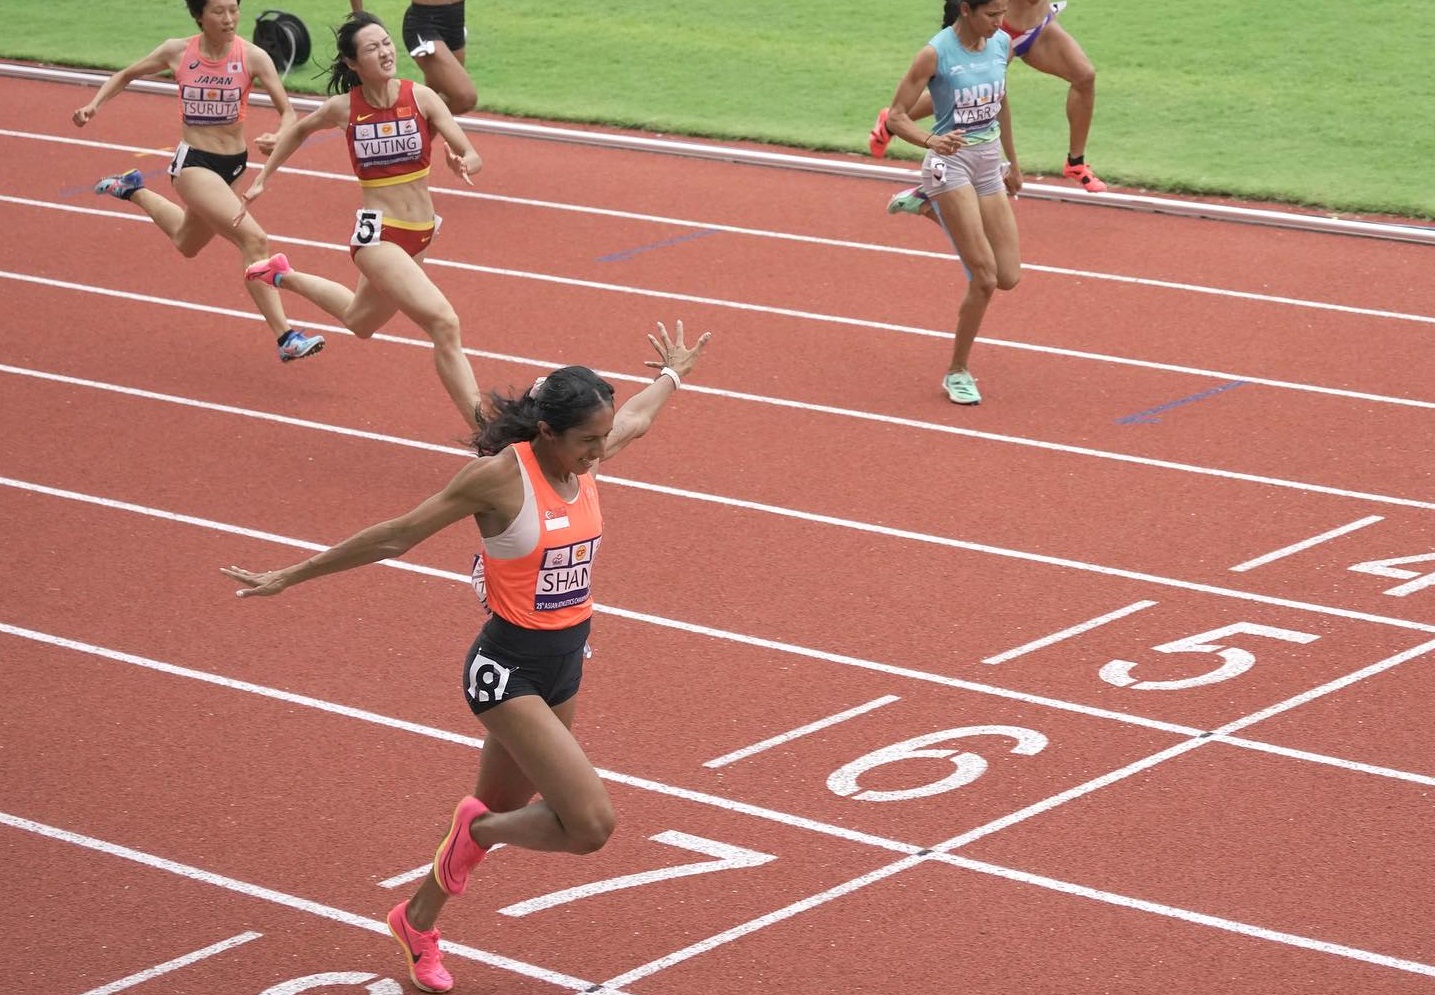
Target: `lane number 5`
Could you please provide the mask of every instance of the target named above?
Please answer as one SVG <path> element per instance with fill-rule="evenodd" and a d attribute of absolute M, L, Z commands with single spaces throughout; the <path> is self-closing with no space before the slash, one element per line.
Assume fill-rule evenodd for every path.
<path fill-rule="evenodd" d="M 1317 640 L 1317 635 L 1247 622 L 1239 622 L 1156 646 L 1152 650 L 1164 654 L 1179 653 L 1198 653 L 1219 655 L 1224 662 L 1214 669 L 1195 676 L 1172 680 L 1139 680 L 1131 673 L 1139 664 L 1123 660 L 1113 660 L 1104 665 L 1099 672 L 1101 679 L 1112 685 L 1137 690 L 1179 690 L 1218 683 L 1242 675 L 1255 664 L 1256 656 L 1247 650 L 1220 644 L 1227 637 L 1241 634 L 1265 637 L 1300 644 L 1308 644 Z"/>

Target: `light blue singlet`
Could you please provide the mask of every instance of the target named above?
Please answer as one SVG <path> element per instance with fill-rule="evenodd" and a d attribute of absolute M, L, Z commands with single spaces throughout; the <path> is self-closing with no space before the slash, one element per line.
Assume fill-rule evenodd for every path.
<path fill-rule="evenodd" d="M 964 48 L 958 38 L 955 25 L 941 30 L 928 44 L 937 52 L 937 71 L 928 84 L 933 102 L 937 135 L 961 129 L 967 144 L 981 144 L 998 140 L 1000 133 L 998 118 L 1005 92 L 1005 80 L 1010 51 L 1010 37 L 1000 30 L 988 40 L 980 52 L 972 52 Z"/>

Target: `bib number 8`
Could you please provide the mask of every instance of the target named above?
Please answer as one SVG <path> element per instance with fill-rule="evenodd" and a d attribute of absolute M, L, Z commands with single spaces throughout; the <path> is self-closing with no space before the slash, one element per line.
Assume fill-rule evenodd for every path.
<path fill-rule="evenodd" d="M 356 212 L 356 224 L 350 240 L 351 246 L 360 247 L 372 245 L 379 242 L 382 228 L 383 212 L 379 210 L 363 208 Z"/>

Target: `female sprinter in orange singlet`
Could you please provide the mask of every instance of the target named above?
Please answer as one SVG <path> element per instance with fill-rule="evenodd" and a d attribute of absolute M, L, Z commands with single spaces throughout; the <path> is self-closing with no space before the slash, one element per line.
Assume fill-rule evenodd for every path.
<path fill-rule="evenodd" d="M 680 321 L 672 340 L 663 326 L 648 338 L 660 357 L 658 377 L 614 412 L 612 387 L 585 366 L 558 369 L 517 399 L 490 395 L 494 412 L 472 441 L 480 457 L 469 463 L 439 492 L 402 516 L 368 528 L 303 562 L 258 574 L 232 565 L 222 572 L 241 583 L 240 597 L 274 595 L 302 581 L 400 555 L 446 526 L 473 516 L 481 530 L 488 605 L 493 613 L 466 655 L 463 677 L 464 697 L 487 731 L 475 793 L 459 802 L 429 874 L 412 898 L 393 907 L 386 921 L 404 951 L 412 979 L 424 991 L 447 992 L 454 982 L 442 965 L 436 921 L 448 898 L 465 892 L 470 872 L 498 842 L 534 850 L 585 854 L 604 846 L 616 821 L 607 791 L 571 731 L 592 611 L 591 573 L 603 526 L 593 474 L 599 465 L 642 436 L 695 365 L 710 333 L 688 348 Z"/>

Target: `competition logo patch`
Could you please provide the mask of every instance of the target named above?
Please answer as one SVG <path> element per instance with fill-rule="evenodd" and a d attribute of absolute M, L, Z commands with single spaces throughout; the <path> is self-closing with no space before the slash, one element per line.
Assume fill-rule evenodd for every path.
<path fill-rule="evenodd" d="M 591 596 L 591 563 L 596 554 L 600 539 L 595 538 L 564 546 L 545 549 L 537 578 L 534 607 L 536 611 L 550 611 L 581 604 Z"/>
<path fill-rule="evenodd" d="M 353 145 L 355 156 L 363 166 L 374 167 L 419 160 L 423 152 L 423 139 L 416 120 L 411 118 L 406 120 L 378 121 L 370 123 L 355 123 L 353 127 Z"/>
<path fill-rule="evenodd" d="M 183 119 L 188 124 L 229 124 L 238 120 L 243 91 L 236 87 L 186 85 L 180 89 Z"/>

